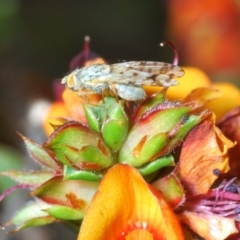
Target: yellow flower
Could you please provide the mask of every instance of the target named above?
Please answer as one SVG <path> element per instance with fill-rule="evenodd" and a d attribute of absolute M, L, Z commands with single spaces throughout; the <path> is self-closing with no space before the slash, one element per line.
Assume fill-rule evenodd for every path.
<path fill-rule="evenodd" d="M 234 85 L 226 82 L 223 82 L 219 83 L 213 83 L 212 86 L 213 88 L 217 89 L 221 92 L 222 96 L 219 98 L 215 99 L 207 104 L 206 107 L 212 110 L 216 115 L 216 119 L 217 121 L 221 119 L 221 117 L 229 111 L 234 108 L 238 106 L 240 106 L 240 90 Z"/>

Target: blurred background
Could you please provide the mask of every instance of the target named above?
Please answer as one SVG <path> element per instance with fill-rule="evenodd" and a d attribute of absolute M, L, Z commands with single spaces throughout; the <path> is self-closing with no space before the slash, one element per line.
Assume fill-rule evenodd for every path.
<path fill-rule="evenodd" d="M 11 168 L 22 168 L 29 169 L 37 167 L 28 158 L 21 139 L 18 135 L 17 131 L 41 144 L 45 138 L 41 123 L 47 108 L 54 99 L 53 84 L 54 79 L 62 78 L 68 72 L 71 59 L 81 51 L 84 43 L 84 37 L 87 35 L 91 37 L 91 49 L 107 60 L 145 60 L 169 62 L 173 62 L 173 52 L 169 47 L 159 48 L 159 43 L 166 40 L 172 41 L 179 51 L 181 66 L 193 66 L 198 67 L 207 73 L 213 81 L 228 81 L 240 86 L 240 1 L 234 0 L 223 1 L 215 0 L 119 0 L 50 0 L 33 1 L 23 0 L 0 0 L 0 165 L 0 170 L 5 170 Z M 73 239 L 77 238 L 63 227 L 50 227 L 27 230 L 13 235 L 6 235 L 6 232 L 0 231 L 0 239 L 31 239 L 32 234 L 34 239 Z M 18 190 L 0 204 L 2 214 L 0 219 L 1 223 L 6 222 L 16 209 L 23 205 L 26 193 Z M 12 183 L 1 177 L 0 182 L 0 191 L 7 188 Z M 20 199 L 18 203 L 13 201 Z M 7 211 L 7 207 L 12 209 Z"/>

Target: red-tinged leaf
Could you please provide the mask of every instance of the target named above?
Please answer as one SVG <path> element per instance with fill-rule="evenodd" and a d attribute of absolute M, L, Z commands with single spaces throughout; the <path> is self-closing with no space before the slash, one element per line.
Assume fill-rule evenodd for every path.
<path fill-rule="evenodd" d="M 166 108 L 169 103 L 168 101 L 165 101 L 165 97 L 166 91 L 168 89 L 163 89 L 162 91 L 151 97 L 147 98 L 146 99 L 144 102 L 139 105 L 135 113 L 134 114 L 133 121 L 136 122 L 146 113 L 152 109 L 152 108 L 157 106 L 159 103 L 160 107 L 161 105 L 163 110 L 165 106 Z"/>
<path fill-rule="evenodd" d="M 13 231 L 15 232 L 21 229 L 28 227 L 41 225 L 48 224 L 56 220 L 56 219 L 52 217 L 47 213 L 42 210 L 44 210 L 51 207 L 51 205 L 46 203 L 42 201 L 34 201 L 36 202 L 31 202 L 25 207 L 18 211 L 13 217 L 10 222 L 9 222 L 5 225 L 8 226 L 12 224 L 16 225 L 18 227 Z"/>
<path fill-rule="evenodd" d="M 185 199 L 185 191 L 179 180 L 176 175 L 175 175 L 172 173 L 165 177 L 159 179 L 155 181 L 151 184 L 154 188 L 160 191 L 164 198 L 170 206 L 174 209 L 178 207 L 184 203 Z"/>
<path fill-rule="evenodd" d="M 101 150 L 103 150 L 99 147 L 91 146 L 83 146 L 79 153 L 77 158 L 73 163 L 75 166 L 81 169 L 88 170 L 99 170 L 107 168 L 112 165 L 112 159 L 105 155 Z"/>
<path fill-rule="evenodd" d="M 55 158 L 53 154 L 48 151 L 38 144 L 27 138 L 22 135 L 20 135 L 23 139 L 30 154 L 38 163 L 56 171 L 60 171 L 61 166 Z"/>
<path fill-rule="evenodd" d="M 55 174 L 51 172 L 37 171 L 31 171 L 33 172 L 26 171 L 10 170 L 12 171 L 0 172 L 0 176 L 1 175 L 7 176 L 19 183 L 32 185 L 30 186 L 34 187 L 38 186 L 40 185 L 52 178 Z"/>
<path fill-rule="evenodd" d="M 171 132 L 171 136 L 165 148 L 164 147 L 164 152 L 170 152 L 175 148 L 181 144 L 189 132 L 198 124 L 205 118 L 208 116 L 204 114 L 202 116 L 196 115 L 191 115 L 189 116 Z"/>
<path fill-rule="evenodd" d="M 204 239 L 210 240 L 214 240 L 225 239 L 232 234 L 237 233 L 238 231 L 235 225 L 235 221 L 234 218 L 228 218 L 212 214 L 201 213 L 197 213 L 188 211 L 184 211 L 183 213 L 178 214 L 180 221 L 185 224 L 189 226 L 190 228 Z"/>
<path fill-rule="evenodd" d="M 27 221 L 23 224 L 17 227 L 17 228 L 10 232 L 10 233 L 14 233 L 20 230 L 31 227 L 35 227 L 40 226 L 47 225 L 51 223 L 53 223 L 59 221 L 55 218 L 51 216 L 46 216 L 44 217 L 37 217 Z"/>
<path fill-rule="evenodd" d="M 43 210 L 53 217 L 58 219 L 65 220 L 79 220 L 83 219 L 85 212 L 78 209 L 76 209 L 69 207 L 65 206 L 55 205 L 50 208 Z"/>
<path fill-rule="evenodd" d="M 168 135 L 177 125 L 181 123 L 181 119 L 189 112 L 189 107 L 178 107 L 166 109 L 162 111 L 158 109 L 148 114 L 140 119 L 130 130 L 127 138 L 119 152 L 118 161 L 122 163 L 126 163 L 136 167 L 140 166 L 145 163 L 156 158 L 161 154 L 162 155 L 166 154 L 166 152 L 160 152 L 162 149 L 166 140 L 167 140 Z M 152 154 L 142 154 L 136 155 L 136 148 L 137 152 L 150 153 Z"/>
<path fill-rule="evenodd" d="M 72 207 L 81 210 L 85 209 L 87 207 L 98 187 L 98 182 L 93 182 L 78 180 L 65 180 L 61 177 L 55 177 L 50 180 L 39 187 L 32 192 L 31 191 L 31 195 L 35 196 L 50 204 L 55 204 Z"/>
<path fill-rule="evenodd" d="M 20 184 L 13 186 L 3 192 L 0 196 L 0 202 L 7 196 L 11 193 L 17 189 L 22 189 L 26 188 L 31 189 L 32 187 L 32 185 L 28 184 Z"/>
<path fill-rule="evenodd" d="M 48 149 L 54 152 L 58 160 L 63 163 L 67 165 L 74 166 L 79 169 L 86 167 L 86 169 L 98 170 L 104 168 L 109 167 L 112 163 L 112 159 L 111 152 L 102 139 L 100 135 L 99 135 L 80 123 L 76 122 L 68 122 L 57 129 L 47 140 L 44 144 L 44 148 Z M 91 155 L 88 150 L 86 153 L 86 150 L 90 147 L 98 150 L 98 153 L 94 152 L 93 155 L 93 159 L 91 159 Z M 97 156 L 99 156 L 99 161 L 97 161 Z"/>

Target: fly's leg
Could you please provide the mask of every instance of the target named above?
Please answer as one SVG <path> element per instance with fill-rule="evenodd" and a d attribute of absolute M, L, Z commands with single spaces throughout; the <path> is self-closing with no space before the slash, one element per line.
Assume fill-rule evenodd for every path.
<path fill-rule="evenodd" d="M 89 95 L 96 94 L 103 94 L 103 92 L 107 87 L 108 86 L 104 83 L 97 83 L 87 82 L 83 84 L 82 85 L 78 91 L 79 96 L 86 102 L 89 103 Z"/>
<path fill-rule="evenodd" d="M 104 88 L 102 91 L 102 97 L 104 100 L 104 97 L 108 96 L 112 96 L 117 98 L 117 94 L 114 88 L 110 87 L 112 88 L 107 87 L 109 88 Z"/>
<path fill-rule="evenodd" d="M 92 93 L 85 89 L 79 89 L 78 92 L 78 94 L 82 100 L 86 103 L 90 103 L 90 101 L 88 97 L 88 95 L 89 95 Z"/>

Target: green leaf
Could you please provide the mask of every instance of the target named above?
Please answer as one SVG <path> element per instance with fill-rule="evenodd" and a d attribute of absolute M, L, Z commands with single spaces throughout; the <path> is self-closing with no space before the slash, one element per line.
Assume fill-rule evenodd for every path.
<path fill-rule="evenodd" d="M 23 139 L 30 154 L 37 162 L 51 169 L 53 169 L 57 171 L 61 170 L 60 169 L 61 164 L 55 159 L 54 154 L 52 154 L 41 146 L 33 141 L 27 138 L 22 135 L 20 135 Z"/>
<path fill-rule="evenodd" d="M 100 103 L 99 106 L 103 107 L 104 109 L 108 109 L 112 104 L 117 103 L 117 101 L 115 97 L 108 95 L 107 96 L 106 95 Z"/>
<path fill-rule="evenodd" d="M 171 155 L 165 155 L 167 156 L 163 156 L 153 161 L 142 166 L 136 169 L 144 176 L 146 176 L 155 172 L 164 167 L 170 166 L 174 165 L 174 157 Z"/>
<path fill-rule="evenodd" d="M 64 165 L 64 171 L 63 169 L 64 179 L 69 180 L 78 180 L 95 181 L 100 181 L 102 179 L 103 175 L 102 173 L 90 171 L 82 170 L 77 170 L 67 165 Z"/>
<path fill-rule="evenodd" d="M 91 130 L 87 127 L 77 122 L 69 122 L 63 125 L 54 132 L 44 144 L 43 147 L 53 151 L 57 157 L 59 161 L 66 165 L 75 166 L 77 169 L 100 170 L 109 166 L 112 164 L 112 155 L 111 151 L 104 142 L 101 136 Z M 93 152 L 91 153 L 90 148 Z"/>
<path fill-rule="evenodd" d="M 13 231 L 16 231 L 28 227 L 43 225 L 48 224 L 55 221 L 56 219 L 52 217 L 48 216 L 50 215 L 42 210 L 44 210 L 51 207 L 51 205 L 42 201 L 39 200 L 31 203 L 17 212 L 11 220 L 10 223 L 11 223 L 18 226 L 19 227 Z"/>
<path fill-rule="evenodd" d="M 131 128 L 127 138 L 119 152 L 118 161 L 122 163 L 127 163 L 133 166 L 138 167 L 147 162 L 153 160 L 153 156 L 157 158 L 159 156 L 160 152 L 167 143 L 168 137 L 173 129 L 180 124 L 184 116 L 189 112 L 189 107 L 176 107 L 163 110 L 161 109 L 157 109 L 149 113 L 143 118 L 142 118 Z M 165 152 L 161 154 L 167 154 Z"/>
<path fill-rule="evenodd" d="M 55 174 L 51 172 L 37 171 L 33 171 L 31 172 L 27 171 L 9 170 L 11 171 L 0 172 L 1 175 L 7 176 L 19 183 L 25 184 L 29 184 L 33 186 L 37 186 L 47 181 L 53 177 L 55 176 Z"/>
<path fill-rule="evenodd" d="M 191 130 L 202 121 L 202 117 L 200 116 L 190 115 L 182 124 L 176 131 L 174 134 L 174 135 L 168 143 L 166 150 L 168 152 L 172 150 L 176 145 L 179 145 Z"/>
<path fill-rule="evenodd" d="M 80 151 L 77 158 L 71 162 L 74 164 L 72 165 L 79 166 L 84 169 L 92 169 L 96 170 L 103 169 L 110 167 L 112 164 L 113 163 L 111 158 L 110 158 L 104 154 L 103 153 L 100 148 L 93 146 L 84 146 Z M 86 163 L 88 164 L 83 164 Z"/>
<path fill-rule="evenodd" d="M 118 151 L 121 147 L 125 140 L 127 136 L 129 124 L 128 122 L 128 118 L 121 104 L 122 103 L 114 102 L 112 104 L 108 106 L 107 113 L 107 118 L 103 124 L 101 130 L 103 138 L 107 145 L 114 151 Z"/>
<path fill-rule="evenodd" d="M 163 89 L 162 91 L 155 95 L 146 99 L 142 104 L 140 104 L 136 111 L 134 115 L 134 122 L 135 122 L 139 119 L 146 113 L 154 107 L 155 107 L 159 104 L 164 103 L 165 99 L 166 89 Z"/>
<path fill-rule="evenodd" d="M 100 132 L 100 129 L 102 122 L 106 115 L 106 110 L 102 107 L 97 106 L 88 104 L 83 104 L 83 106 L 88 123 L 91 129 L 96 132 Z"/>
<path fill-rule="evenodd" d="M 160 133 L 155 135 L 152 138 L 148 139 L 147 140 L 145 143 L 143 143 L 139 151 L 135 156 L 136 156 L 136 162 L 134 161 L 133 160 L 130 164 L 133 166 L 140 166 L 145 163 L 154 158 L 154 156 L 156 156 L 158 152 L 162 150 L 162 149 L 165 145 L 167 140 L 167 135 L 165 134 Z"/>
<path fill-rule="evenodd" d="M 128 122 L 124 119 L 120 119 L 122 120 L 109 120 L 103 124 L 102 130 L 102 134 L 104 139 L 106 143 L 113 151 L 117 151 L 120 149 L 126 138 L 128 133 Z"/>
<path fill-rule="evenodd" d="M 93 182 L 81 180 L 64 180 L 63 177 L 55 177 L 50 180 L 37 188 L 30 195 L 35 196 L 41 199 L 47 203 L 52 204 L 67 206 L 73 207 L 80 210 L 84 210 L 92 200 L 93 196 L 97 190 L 99 183 L 97 182 Z"/>
<path fill-rule="evenodd" d="M 116 103 L 111 104 L 108 109 L 107 112 L 108 118 L 113 119 L 118 119 L 127 118 L 123 108 L 121 104 L 116 102 Z"/>
<path fill-rule="evenodd" d="M 36 217 L 25 222 L 21 225 L 20 225 L 15 229 L 12 231 L 10 232 L 13 233 L 14 233 L 20 230 L 30 227 L 34 227 L 47 225 L 49 224 L 57 221 L 58 220 L 51 216 L 47 216 L 43 217 Z"/>
<path fill-rule="evenodd" d="M 85 212 L 86 211 L 83 211 L 69 207 L 65 206 L 57 205 L 58 206 L 53 206 L 50 208 L 43 210 L 53 217 L 58 219 L 67 220 L 79 220 L 83 219 Z"/>
<path fill-rule="evenodd" d="M 163 178 L 157 180 L 151 184 L 153 187 L 161 192 L 164 198 L 171 206 L 174 209 L 181 205 L 185 200 L 185 191 L 179 180 L 176 175 L 175 175 L 172 173 L 167 176 Z"/>

